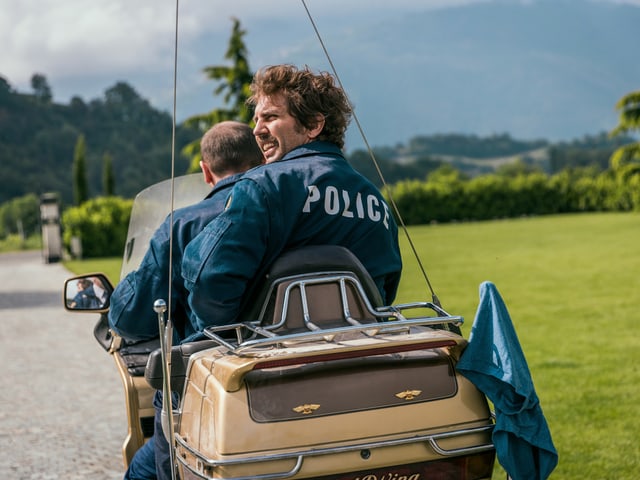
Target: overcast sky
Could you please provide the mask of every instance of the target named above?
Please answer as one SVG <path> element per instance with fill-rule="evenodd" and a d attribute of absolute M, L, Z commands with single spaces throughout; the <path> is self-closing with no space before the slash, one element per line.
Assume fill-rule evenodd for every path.
<path fill-rule="evenodd" d="M 30 78 L 36 72 L 44 74 L 49 80 L 56 97 L 61 97 L 59 90 L 65 91 L 64 82 L 75 77 L 103 77 L 107 83 L 104 88 L 111 86 L 111 80 L 126 79 L 140 73 L 164 74 L 172 69 L 176 2 L 172 0 L 0 0 L 0 72 L 17 90 L 30 90 Z M 242 26 L 250 32 L 270 19 L 279 24 L 284 20 L 295 23 L 304 22 L 308 32 L 312 32 L 302 0 L 271 0 L 265 3 L 252 0 L 181 0 L 179 8 L 179 56 L 186 67 L 191 69 L 190 55 L 195 43 L 205 35 L 219 35 L 226 42 L 231 30 L 230 16 L 240 18 Z M 441 4 L 467 3 L 471 0 L 453 2 L 444 0 L 368 0 L 346 2 L 342 0 L 306 0 L 306 4 L 314 17 L 323 18 L 330 14 L 332 18 L 339 16 L 345 19 L 360 15 L 374 15 L 390 8 L 388 4 L 392 3 L 396 11 Z M 213 55 L 211 59 L 200 59 L 197 69 L 213 63 Z M 90 91 L 77 91 L 82 96 Z M 266 29 L 262 34 L 270 36 Z M 220 45 L 223 52 L 226 43 Z"/>
<path fill-rule="evenodd" d="M 131 84 L 156 107 L 170 110 L 172 101 L 175 12 L 177 2 L 169 0 L 0 0 L 0 73 L 17 91 L 31 91 L 30 78 L 35 73 L 44 74 L 52 88 L 56 101 L 67 102 L 73 94 L 90 100 L 101 96 L 107 88 L 122 80 Z M 286 60 L 290 49 L 300 48 L 299 41 L 313 39 L 314 33 L 301 0 L 181 0 L 179 9 L 178 86 L 179 97 L 188 100 L 189 92 L 214 86 L 202 73 L 203 66 L 221 64 L 231 29 L 230 17 L 235 16 L 241 20 L 242 27 L 249 32 L 246 38 L 252 68 Z M 335 28 L 349 28 L 366 19 L 384 19 L 387 14 L 409 14 L 413 11 L 489 0 L 306 0 L 306 4 L 315 19 L 321 34 L 325 37 Z M 622 3 L 640 4 L 640 0 L 628 0 Z M 183 117 L 195 112 L 183 112 Z"/>

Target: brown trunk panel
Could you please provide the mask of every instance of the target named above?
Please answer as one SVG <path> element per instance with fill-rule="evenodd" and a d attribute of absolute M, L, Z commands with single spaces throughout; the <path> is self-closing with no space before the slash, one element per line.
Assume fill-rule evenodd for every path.
<path fill-rule="evenodd" d="M 410 352 L 406 353 L 336 361 L 327 363 L 249 372 L 245 378 L 251 417 L 257 422 L 268 422 L 301 419 L 425 402 L 454 396 L 457 391 L 457 383 L 451 362 L 446 356 L 433 352 Z"/>

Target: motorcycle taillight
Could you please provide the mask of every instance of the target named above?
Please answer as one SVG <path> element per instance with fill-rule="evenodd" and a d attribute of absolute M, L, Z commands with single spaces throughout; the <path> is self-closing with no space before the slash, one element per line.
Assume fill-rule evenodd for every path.
<path fill-rule="evenodd" d="M 491 478 L 494 464 L 495 452 L 491 450 L 486 452 L 471 455 L 440 460 L 392 467 L 319 477 L 313 480 L 398 480 L 402 479 L 415 480 L 419 479 L 440 480 L 487 480 Z"/>
<path fill-rule="evenodd" d="M 447 460 L 442 460 L 426 464 L 428 468 L 424 471 L 427 478 L 431 480 L 472 480 L 491 479 L 495 456 L 494 451 L 473 455 Z M 415 477 L 419 479 L 425 477 Z"/>

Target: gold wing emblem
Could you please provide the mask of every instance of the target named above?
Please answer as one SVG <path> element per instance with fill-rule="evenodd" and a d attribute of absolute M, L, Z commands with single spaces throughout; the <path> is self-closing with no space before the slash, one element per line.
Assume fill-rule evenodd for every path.
<path fill-rule="evenodd" d="M 303 415 L 307 415 L 312 413 L 320 407 L 320 405 L 318 404 L 305 404 L 293 408 L 293 410 L 297 413 L 302 413 Z"/>
<path fill-rule="evenodd" d="M 395 396 L 401 399 L 406 400 L 412 400 L 421 394 L 423 392 L 420 390 L 405 390 L 405 391 L 395 394 Z"/>

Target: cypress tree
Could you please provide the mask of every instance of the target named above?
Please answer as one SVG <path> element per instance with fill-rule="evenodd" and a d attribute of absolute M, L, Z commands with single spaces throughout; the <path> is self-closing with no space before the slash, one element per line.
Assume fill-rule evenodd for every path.
<path fill-rule="evenodd" d="M 84 135 L 80 135 L 77 140 L 75 145 L 72 171 L 73 181 L 73 192 L 75 205 L 79 206 L 87 200 L 88 200 L 88 187 L 86 169 L 86 148 Z"/>
<path fill-rule="evenodd" d="M 103 154 L 103 167 L 102 176 L 103 196 L 113 196 L 115 193 L 115 181 L 112 164 L 112 156 L 108 153 Z"/>

